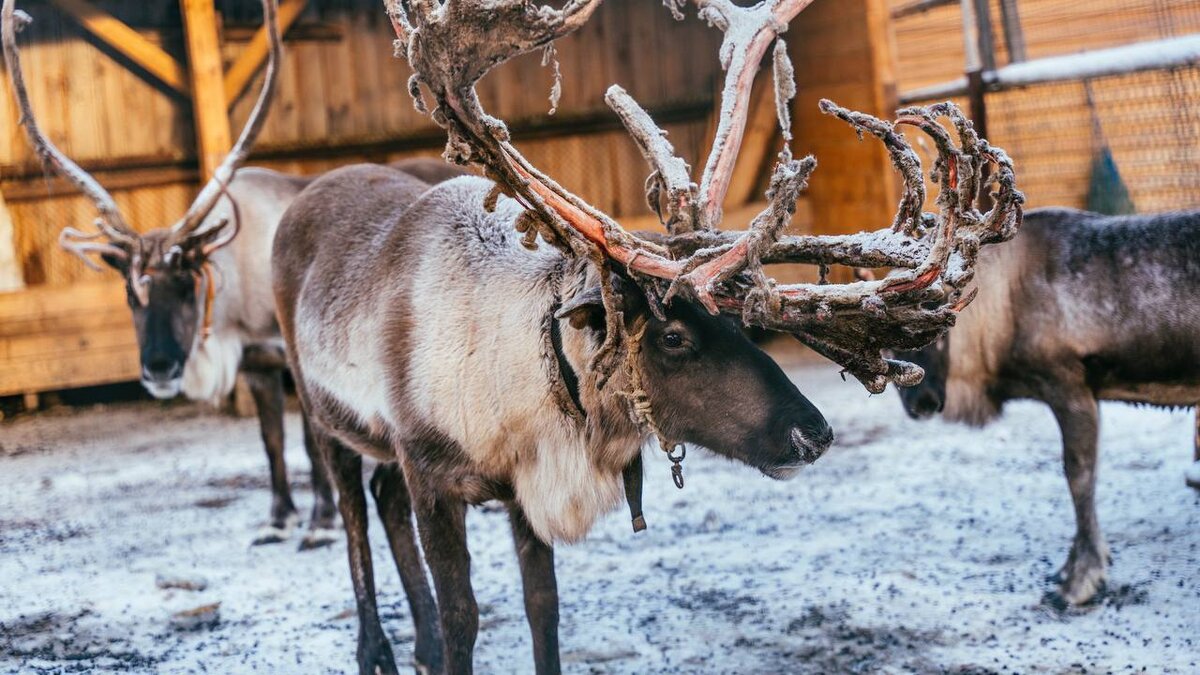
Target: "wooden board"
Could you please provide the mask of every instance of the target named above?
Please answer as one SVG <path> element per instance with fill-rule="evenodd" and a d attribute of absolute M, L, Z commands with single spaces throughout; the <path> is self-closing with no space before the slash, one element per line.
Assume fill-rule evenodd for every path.
<path fill-rule="evenodd" d="M 890 53 L 886 36 L 886 5 L 883 0 L 817 0 L 799 16 L 787 35 L 790 54 L 797 67 L 798 94 L 793 107 L 795 138 L 793 146 L 796 155 L 814 154 L 819 162 L 807 193 L 811 201 L 815 233 L 843 233 L 877 229 L 890 225 L 897 198 L 895 178 L 884 146 L 871 136 L 861 141 L 847 124 L 819 112 L 818 101 L 825 97 L 845 107 L 889 118 L 893 109 L 894 85 L 891 80 Z"/>
<path fill-rule="evenodd" d="M 89 32 L 174 90 L 184 95 L 190 92 L 185 69 L 172 57 L 155 44 L 119 20 L 90 3 L 82 0 L 50 0 L 54 5 L 69 13 Z"/>
<path fill-rule="evenodd" d="M 136 380 L 139 376 L 139 362 L 136 341 L 123 287 L 117 280 L 98 283 L 78 284 L 65 289 L 36 288 L 10 293 L 0 293 L 0 396 Z"/>

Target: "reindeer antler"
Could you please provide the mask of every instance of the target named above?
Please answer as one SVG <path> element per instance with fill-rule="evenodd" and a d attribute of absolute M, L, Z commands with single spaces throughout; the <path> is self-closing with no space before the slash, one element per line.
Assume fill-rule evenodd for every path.
<path fill-rule="evenodd" d="M 15 0 L 4 0 L 0 18 L 0 33 L 6 66 L 27 137 L 46 168 L 67 178 L 94 202 L 100 216 L 95 220 L 96 230 L 88 233 L 68 226 L 60 233 L 59 242 L 62 247 L 80 258 L 89 268 L 100 269 L 89 255 L 97 254 L 127 261 L 130 286 L 143 305 L 147 302 L 148 294 L 144 273 L 145 261 L 141 243 L 141 235 L 127 224 L 112 196 L 89 174 L 63 153 L 46 137 L 37 124 L 25 85 L 16 36 L 31 20 L 27 14 L 14 8 Z M 237 142 L 183 217 L 171 230 L 175 241 L 202 236 L 224 228 L 224 221 L 198 234 L 197 229 L 222 195 L 237 168 L 242 165 L 261 130 L 273 96 L 282 46 L 278 28 L 276 0 L 262 0 L 270 47 L 265 83 L 250 117 Z M 204 239 L 204 256 L 230 242 L 238 232 L 236 225 L 229 233 Z M 108 243 L 95 241 L 103 237 L 109 239 Z"/>
<path fill-rule="evenodd" d="M 585 22 L 600 0 L 573 0 L 560 9 L 520 0 L 389 0 L 389 13 L 398 37 L 397 52 L 406 55 L 415 72 L 408 85 L 418 110 L 427 110 L 419 85 L 425 84 L 436 101 L 431 117 L 448 132 L 447 160 L 481 164 L 497 185 L 489 205 L 502 190 L 529 208 L 517 225 L 532 246 L 537 235 L 571 255 L 588 256 L 603 273 L 613 264 L 624 266 L 654 300 L 668 302 L 682 292 L 710 309 L 739 315 L 745 323 L 791 333 L 856 376 L 873 392 L 881 391 L 889 380 L 906 384 L 920 381 L 919 367 L 882 359 L 881 349 L 922 347 L 954 323 L 955 312 L 972 299 L 961 292 L 970 281 L 978 246 L 1010 238 L 1019 225 L 1023 196 L 1015 189 L 1011 161 L 976 135 L 970 124 L 952 104 L 904 110 L 896 123 L 915 126 L 931 136 L 940 154 L 933 171 L 940 182 L 939 215 L 923 214 L 924 190 L 920 159 L 893 124 L 822 101 L 822 110 L 882 139 L 904 180 L 905 192 L 891 229 L 840 237 L 785 237 L 781 235 L 816 164 L 812 158 L 793 160 L 786 146 L 789 135 L 788 102 L 795 92 L 793 69 L 779 35 L 810 0 L 766 0 L 746 9 L 726 0 L 694 0 L 702 17 L 726 33 L 720 55 L 726 74 L 718 131 L 699 186 L 690 181 L 688 168 L 646 112 L 621 87 L 611 87 L 605 98 L 627 127 L 652 170 L 647 183 L 647 200 L 666 222 L 668 237 L 635 238 L 617 223 L 534 168 L 511 144 L 504 123 L 483 111 L 473 86 L 487 71 L 514 56 L 546 46 Z M 777 113 L 786 143 L 767 190 L 768 205 L 742 233 L 715 231 L 746 121 L 749 94 L 755 70 L 773 42 Z M 902 268 L 886 279 L 845 284 L 799 284 L 778 286 L 763 273 L 763 263 L 792 262 Z M 613 366 L 626 338 L 612 290 L 600 275 L 609 324 L 608 339 L 595 364 L 604 376 Z M 993 209 L 984 215 L 975 209 L 983 168 L 989 162 L 998 167 L 993 178 L 999 185 Z M 935 119 L 947 116 L 958 130 L 960 149 Z M 684 0 L 664 0 L 679 19 Z"/>
<path fill-rule="evenodd" d="M 3 7 L 0 11 L 0 31 L 2 35 L 4 59 L 20 115 L 20 121 L 33 148 L 47 169 L 61 175 L 77 186 L 95 205 L 100 216 L 95 222 L 98 229 L 96 236 L 103 235 L 114 241 L 129 243 L 136 240 L 138 235 L 125 221 L 114 199 L 94 178 L 58 149 L 39 127 L 34 116 L 25 84 L 16 37 L 17 32 L 22 30 L 33 20 L 25 12 L 15 9 L 15 0 L 4 0 Z M 122 252 L 114 248 L 105 252 L 117 254 Z M 83 238 L 93 238 L 92 234 Z M 69 249 L 79 254 L 79 250 Z"/>

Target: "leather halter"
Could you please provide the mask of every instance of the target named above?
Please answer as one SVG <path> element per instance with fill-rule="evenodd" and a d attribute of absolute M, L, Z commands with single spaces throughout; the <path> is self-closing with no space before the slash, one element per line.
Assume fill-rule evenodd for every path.
<path fill-rule="evenodd" d="M 560 407 L 567 416 L 580 421 L 586 421 L 587 415 L 581 400 L 579 377 L 571 365 L 563 349 L 560 322 L 555 317 L 562 304 L 557 299 L 548 316 L 548 340 L 552 350 L 557 371 L 556 375 L 561 381 L 569 397 L 568 401 L 559 401 Z M 642 504 L 643 462 L 640 449 L 633 459 L 622 471 L 625 495 L 630 514 L 633 529 L 635 533 L 645 530 L 647 526 L 643 513 Z"/>

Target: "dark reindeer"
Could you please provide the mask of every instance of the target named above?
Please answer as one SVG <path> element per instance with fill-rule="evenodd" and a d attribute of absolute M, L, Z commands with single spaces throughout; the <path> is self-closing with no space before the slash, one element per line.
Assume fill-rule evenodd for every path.
<path fill-rule="evenodd" d="M 1097 476 L 1098 400 L 1112 400 L 1163 406 L 1193 406 L 1200 402 L 1200 251 L 1200 212 L 1144 216 L 1108 216 L 1067 209 L 1041 209 L 1028 213 L 1024 229 L 1011 245 L 986 251 L 978 263 L 979 296 L 950 333 L 922 351 L 898 353 L 925 368 L 926 378 L 919 386 L 898 388 L 907 413 L 921 419 L 943 411 L 946 418 L 980 426 L 998 417 L 1006 400 L 1029 399 L 1045 402 L 1054 413 L 1062 434 L 1064 467 L 1075 510 L 1077 530 L 1065 564 L 1055 576 L 1060 585 L 1046 599 L 1059 607 L 1087 603 L 1103 590 L 1110 556 L 1097 520 L 1094 496 Z M 1191 472 L 1200 473 L 1200 461 Z"/>
<path fill-rule="evenodd" d="M 272 100 L 281 52 L 274 0 L 262 1 L 270 45 L 266 77 L 259 98 L 236 144 L 181 219 L 173 226 L 141 233 L 128 225 L 110 194 L 43 135 L 36 122 L 24 84 L 15 33 L 30 19 L 14 9 L 14 0 L 4 0 L 2 20 L 5 61 L 26 134 L 46 168 L 70 180 L 95 203 L 98 213 L 95 231 L 87 233 L 65 227 L 59 242 L 95 270 L 101 267 L 89 256 L 95 255 L 123 276 L 139 346 L 142 384 L 155 398 L 172 398 L 181 392 L 193 399 L 217 401 L 230 394 L 239 371 L 245 374 L 256 405 L 270 467 L 272 494 L 269 524 L 254 543 L 283 542 L 297 518 L 284 463 L 282 368 L 286 366 L 270 291 L 269 249 L 280 216 L 309 180 L 260 169 L 240 169 L 260 132 Z M 312 460 L 315 503 L 302 549 L 332 542 L 335 510 L 328 481 L 306 432 L 305 446 Z"/>
<path fill-rule="evenodd" d="M 506 502 L 516 543 L 537 673 L 558 673 L 558 602 L 551 543 L 582 539 L 598 516 L 618 506 L 623 491 L 637 517 L 643 444 L 656 436 L 681 487 L 685 443 L 704 447 L 783 479 L 824 453 L 833 435 L 823 418 L 771 359 L 745 339 L 727 313 L 755 326 L 790 332 L 840 363 L 876 392 L 895 380 L 912 383 L 921 373 L 910 364 L 882 359 L 880 347 L 925 344 L 952 324 L 979 245 L 1011 237 L 1019 220 L 1021 199 L 1004 154 L 981 141 L 954 107 L 907 110 L 898 121 L 925 130 L 939 143 L 943 216 L 921 215 L 924 195 L 918 158 L 890 123 L 824 103 L 825 110 L 884 140 L 906 173 L 906 197 L 892 230 L 841 237 L 782 237 L 814 162 L 782 154 L 767 194 L 770 205 L 742 232 L 719 232 L 721 206 L 745 123 L 750 84 L 765 50 L 774 44 L 780 121 L 786 135 L 792 71 L 779 35 L 809 0 L 772 0 L 752 8 L 700 0 L 701 15 L 726 31 L 727 82 L 718 137 L 699 187 L 648 115 L 618 87 L 607 96 L 653 167 L 648 196 L 666 222 L 669 236 L 656 242 L 638 238 L 534 169 L 510 143 L 503 123 L 483 112 L 473 86 L 486 71 L 517 54 L 544 47 L 586 22 L 599 0 L 575 0 L 558 9 L 521 0 L 412 1 L 390 7 L 399 42 L 416 73 L 409 86 L 422 110 L 421 86 L 437 100 L 431 117 L 449 133 L 448 160 L 481 165 L 492 179 L 460 178 L 432 187 L 383 167 L 359 166 L 333 171 L 303 190 L 285 215 L 275 238 L 273 274 L 281 325 L 298 390 L 338 490 L 359 617 L 358 662 L 361 673 L 396 672 L 392 651 L 378 618 L 361 475 L 363 454 L 382 462 L 370 483 L 416 624 L 415 657 L 419 670 L 470 673 L 478 622 L 465 529 L 465 506 L 494 498 Z M 869 283 L 777 286 L 763 274 L 762 263 L 787 261 L 850 265 L 887 264 L 909 269 L 890 280 Z M 981 166 L 993 161 L 1000 186 L 993 212 L 975 211 Z M 960 131 L 962 151 L 934 119 L 949 114 Z M 436 603 L 421 568 L 422 547 L 436 590 Z M 415 511 L 421 547 L 409 519 Z"/>

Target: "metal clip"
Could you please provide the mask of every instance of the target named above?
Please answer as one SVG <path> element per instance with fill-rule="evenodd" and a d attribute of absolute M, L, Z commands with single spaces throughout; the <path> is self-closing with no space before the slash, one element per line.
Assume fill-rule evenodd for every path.
<path fill-rule="evenodd" d="M 673 481 L 678 489 L 683 489 L 684 485 L 684 481 L 681 462 L 686 458 L 686 446 L 681 443 L 669 447 L 664 443 L 663 449 L 667 456 L 668 460 L 672 462 L 672 468 L 671 470 Z"/>
<path fill-rule="evenodd" d="M 682 467 L 680 463 L 677 462 L 673 464 L 671 471 L 674 483 L 678 489 L 684 489 L 684 479 L 682 471 Z"/>

